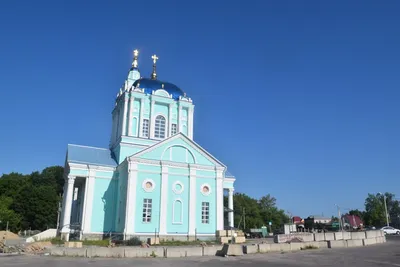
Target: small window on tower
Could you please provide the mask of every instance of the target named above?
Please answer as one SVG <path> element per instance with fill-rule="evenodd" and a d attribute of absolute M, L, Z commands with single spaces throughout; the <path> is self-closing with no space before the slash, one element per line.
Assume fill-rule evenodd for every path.
<path fill-rule="evenodd" d="M 144 119 L 143 121 L 142 134 L 143 137 L 149 137 L 149 121 L 148 119 Z"/>
<path fill-rule="evenodd" d="M 166 121 L 164 117 L 160 115 L 158 116 L 157 116 L 155 120 L 155 124 L 154 137 L 157 138 L 165 138 L 165 129 Z"/>
<path fill-rule="evenodd" d="M 171 135 L 175 135 L 177 132 L 177 124 L 172 124 L 171 129 Z"/>

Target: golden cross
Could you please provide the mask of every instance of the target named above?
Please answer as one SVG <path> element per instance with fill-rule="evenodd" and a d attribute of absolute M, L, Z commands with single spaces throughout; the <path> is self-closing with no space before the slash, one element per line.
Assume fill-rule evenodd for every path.
<path fill-rule="evenodd" d="M 139 53 L 139 52 L 136 48 L 133 52 L 134 57 L 137 57 Z"/>
<path fill-rule="evenodd" d="M 158 57 L 154 54 L 151 58 L 153 59 L 153 63 L 156 64 L 156 62 L 158 59 Z"/>

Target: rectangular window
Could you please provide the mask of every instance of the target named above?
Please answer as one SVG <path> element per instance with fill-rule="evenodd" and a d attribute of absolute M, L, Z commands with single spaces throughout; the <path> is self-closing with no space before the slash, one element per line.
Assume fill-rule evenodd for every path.
<path fill-rule="evenodd" d="M 142 132 L 142 136 L 145 137 L 149 137 L 149 121 L 148 119 L 144 119 L 143 121 Z"/>
<path fill-rule="evenodd" d="M 151 222 L 152 206 L 152 199 L 144 199 L 143 206 L 143 212 L 142 221 L 146 223 L 150 223 Z"/>
<path fill-rule="evenodd" d="M 177 124 L 172 124 L 171 127 L 171 135 L 175 135 L 177 132 Z"/>
<path fill-rule="evenodd" d="M 202 202 L 202 223 L 204 224 L 208 224 L 209 222 L 209 202 Z"/>

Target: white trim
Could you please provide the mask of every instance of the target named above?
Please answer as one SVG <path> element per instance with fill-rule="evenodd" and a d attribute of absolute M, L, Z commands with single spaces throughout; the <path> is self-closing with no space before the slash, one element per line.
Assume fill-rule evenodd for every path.
<path fill-rule="evenodd" d="M 168 182 L 168 167 L 162 165 L 161 178 L 161 186 L 160 203 L 159 234 L 159 235 L 163 235 L 166 234 L 167 230 L 167 220 L 168 200 L 168 193 L 169 189 Z"/>
<path fill-rule="evenodd" d="M 128 102 L 128 98 L 125 93 L 124 95 L 124 99 L 123 110 L 123 116 L 122 123 L 121 136 L 126 135 L 126 128 L 127 114 L 128 106 L 127 108 Z"/>
<path fill-rule="evenodd" d="M 178 195 L 182 193 L 184 190 L 184 184 L 183 186 L 182 182 L 179 181 L 175 181 L 172 186 L 172 189 L 174 193 Z M 180 185 L 181 187 L 181 189 L 179 190 L 176 189 L 176 185 Z"/>
<path fill-rule="evenodd" d="M 165 148 L 163 152 L 162 151 L 161 159 L 163 159 L 164 155 L 167 150 L 171 148 L 170 152 L 170 156 L 169 160 L 173 161 L 172 160 L 172 148 L 175 147 L 181 147 L 185 149 L 187 154 L 188 150 L 189 152 L 192 156 L 194 160 L 194 164 L 196 164 L 197 160 L 193 152 L 188 148 L 183 145 L 177 144 L 173 144 Z M 188 155 L 186 155 L 186 163 L 188 163 Z"/>
<path fill-rule="evenodd" d="M 153 124 L 154 118 L 154 109 L 155 101 L 151 99 L 150 103 L 149 126 L 149 136 L 151 139 L 155 139 L 154 136 L 154 122 Z"/>
<path fill-rule="evenodd" d="M 200 192 L 205 196 L 209 196 L 211 193 L 211 188 L 209 184 L 207 183 L 205 183 L 201 185 L 200 188 Z M 208 187 L 209 191 L 208 189 L 208 192 L 205 192 L 203 191 L 204 187 Z"/>
<path fill-rule="evenodd" d="M 132 136 L 132 119 L 134 118 L 132 118 L 134 110 L 133 108 L 134 104 L 134 96 L 132 95 L 130 95 L 129 103 L 128 120 L 128 135 L 131 136 Z"/>
<path fill-rule="evenodd" d="M 196 173 L 196 169 L 190 166 L 189 175 L 189 230 L 189 235 L 195 235 L 196 229 L 196 214 L 197 216 L 196 207 L 197 202 L 196 197 L 196 176 L 195 178 Z"/>
<path fill-rule="evenodd" d="M 140 119 L 139 117 L 139 122 L 138 137 L 144 138 L 143 137 L 142 133 L 143 123 L 143 118 L 144 120 L 143 116 L 144 110 L 143 112 L 144 106 L 143 108 L 144 104 L 144 98 L 140 98 L 140 108 L 139 115 Z"/>
<path fill-rule="evenodd" d="M 234 209 L 233 204 L 233 195 L 234 189 L 232 188 L 231 187 L 228 191 L 228 208 L 232 210 Z M 234 212 L 232 211 L 233 212 L 229 212 L 228 218 L 229 224 L 230 227 L 234 227 Z"/>
<path fill-rule="evenodd" d="M 147 153 L 161 146 L 165 145 L 165 143 L 181 138 L 181 139 L 194 149 L 197 149 L 201 155 L 205 157 L 210 161 L 215 164 L 217 169 L 219 168 L 225 171 L 226 167 L 226 166 L 195 142 L 183 134 L 181 133 L 180 133 L 168 138 L 167 138 L 162 141 L 155 144 L 139 152 L 132 155 L 131 157 L 139 157 L 146 153 Z M 215 166 L 212 167 L 215 168 Z"/>
<path fill-rule="evenodd" d="M 85 234 L 91 230 L 91 223 L 93 206 L 94 190 L 95 184 L 95 180 L 93 176 L 94 175 L 94 171 L 90 170 L 89 175 L 86 179 L 85 201 L 86 202 L 85 207 L 84 215 L 83 217 L 85 218 L 83 224 L 83 234 Z"/>
<path fill-rule="evenodd" d="M 224 228 L 224 213 L 223 194 L 223 171 L 221 170 L 217 170 L 216 177 L 216 210 L 217 222 L 216 227 L 217 225 L 217 230 L 223 230 Z"/>
<path fill-rule="evenodd" d="M 180 198 L 176 198 L 178 199 L 175 199 L 173 203 L 172 214 L 172 224 L 179 224 L 179 225 L 183 224 L 183 209 L 184 211 L 183 204 L 183 200 Z M 179 221 L 175 221 L 175 208 L 176 202 L 180 202 L 181 207 L 181 211 L 180 222 Z"/>
<path fill-rule="evenodd" d="M 150 179 L 145 179 L 142 183 L 142 189 L 146 192 L 152 192 L 155 188 L 156 184 L 155 184 L 154 180 Z M 149 181 L 150 182 L 152 186 L 151 188 L 147 188 L 146 185 Z"/>
<path fill-rule="evenodd" d="M 117 166 L 115 167 L 103 165 L 96 165 L 81 163 L 77 163 L 67 162 L 70 169 L 79 170 L 85 170 L 94 169 L 100 171 L 110 172 L 114 172 L 115 171 Z"/>
<path fill-rule="evenodd" d="M 102 148 L 90 146 L 83 145 L 71 144 L 66 145 L 69 146 L 74 146 L 81 147 L 92 148 L 96 149 L 105 150 L 109 151 L 110 150 L 106 148 Z"/>
<path fill-rule="evenodd" d="M 235 183 L 234 182 L 237 180 L 235 178 L 224 178 L 224 181 L 229 182 Z"/>
<path fill-rule="evenodd" d="M 137 164 L 132 162 L 129 162 L 128 169 L 128 177 L 127 186 L 126 201 L 125 210 L 126 208 L 125 219 L 125 224 L 124 235 L 134 235 L 135 233 L 135 222 L 137 194 L 137 174 L 138 176 Z"/>

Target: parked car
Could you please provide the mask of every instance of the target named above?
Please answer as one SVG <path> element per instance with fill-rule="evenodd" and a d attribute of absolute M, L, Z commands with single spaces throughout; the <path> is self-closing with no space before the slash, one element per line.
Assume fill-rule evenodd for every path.
<path fill-rule="evenodd" d="M 400 235 L 400 230 L 389 226 L 384 226 L 386 227 L 382 227 L 381 230 L 386 234 L 395 234 Z"/>

